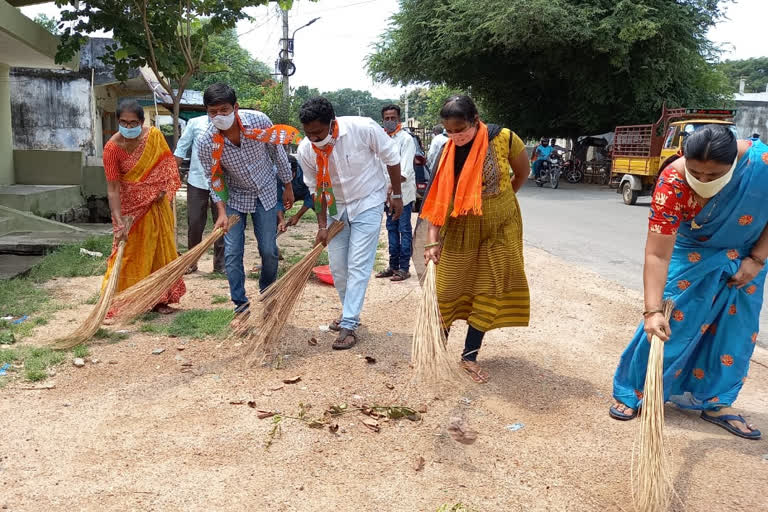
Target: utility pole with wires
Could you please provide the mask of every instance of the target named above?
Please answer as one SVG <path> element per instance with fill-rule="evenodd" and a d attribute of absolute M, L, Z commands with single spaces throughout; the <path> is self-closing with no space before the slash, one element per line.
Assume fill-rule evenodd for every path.
<path fill-rule="evenodd" d="M 281 9 L 282 19 L 282 25 L 283 35 L 281 41 L 282 49 L 280 55 L 280 59 L 281 63 L 287 59 L 295 73 L 295 68 L 290 59 L 293 53 L 292 43 L 293 43 L 292 39 L 289 39 L 289 30 L 288 9 Z M 283 70 L 281 65 L 282 78 L 283 98 L 285 107 L 287 108 L 290 94 L 289 76 L 294 73 L 287 73 L 288 69 Z"/>

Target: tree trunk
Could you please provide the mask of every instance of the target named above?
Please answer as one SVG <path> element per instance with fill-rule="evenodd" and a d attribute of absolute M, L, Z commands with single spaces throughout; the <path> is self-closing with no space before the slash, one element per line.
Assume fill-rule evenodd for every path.
<path fill-rule="evenodd" d="M 173 96 L 173 146 L 172 150 L 175 150 L 175 148 L 180 136 L 179 126 L 180 112 L 180 104 L 183 91 L 179 90 L 178 94 Z"/>

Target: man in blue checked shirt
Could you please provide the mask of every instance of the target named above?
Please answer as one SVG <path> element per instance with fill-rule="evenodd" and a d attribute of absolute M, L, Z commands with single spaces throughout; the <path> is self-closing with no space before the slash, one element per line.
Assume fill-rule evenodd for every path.
<path fill-rule="evenodd" d="M 203 233 L 207 222 L 209 206 L 215 223 L 218 217 L 218 210 L 210 197 L 208 184 L 205 176 L 205 172 L 200 162 L 196 143 L 197 139 L 205 133 L 210 124 L 208 116 L 204 115 L 189 120 L 177 144 L 174 154 L 179 167 L 185 158 L 190 157 L 190 167 L 187 182 L 188 241 L 188 248 L 191 249 L 201 242 Z M 214 256 L 213 273 L 225 273 L 225 240 L 221 238 L 214 243 Z M 197 264 L 189 269 L 188 273 L 197 271 Z"/>
<path fill-rule="evenodd" d="M 225 262 L 231 297 L 237 314 L 246 313 L 250 307 L 245 291 L 245 275 L 243 261 L 247 216 L 251 216 L 262 264 L 259 286 L 262 291 L 276 280 L 278 269 L 278 249 L 276 244 L 278 200 L 282 200 L 284 209 L 290 209 L 294 203 L 291 168 L 287 156 L 282 146 L 263 143 L 244 136 L 243 128 L 267 129 L 273 124 L 262 112 L 240 112 L 235 91 L 226 84 L 219 83 L 209 86 L 204 93 L 203 101 L 212 124 L 198 140 L 198 152 L 209 186 L 212 177 L 214 137 L 220 134 L 224 139 L 224 147 L 221 159 L 224 180 L 228 191 L 228 199 L 226 205 L 212 188 L 210 194 L 218 209 L 217 226 L 227 230 L 227 217 L 233 215 L 239 215 L 241 221 L 225 234 Z M 282 198 L 278 198 L 275 182 L 278 178 L 285 186 Z"/>

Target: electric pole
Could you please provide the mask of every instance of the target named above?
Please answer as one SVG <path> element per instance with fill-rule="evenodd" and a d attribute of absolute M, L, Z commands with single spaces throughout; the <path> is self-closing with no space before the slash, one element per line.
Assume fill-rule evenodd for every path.
<path fill-rule="evenodd" d="M 281 9 L 283 34 L 282 41 L 282 56 L 287 59 L 289 54 L 289 31 L 288 10 L 284 9 Z M 283 98 L 286 109 L 288 106 L 288 102 L 290 97 L 289 74 L 283 71 L 282 76 Z"/>

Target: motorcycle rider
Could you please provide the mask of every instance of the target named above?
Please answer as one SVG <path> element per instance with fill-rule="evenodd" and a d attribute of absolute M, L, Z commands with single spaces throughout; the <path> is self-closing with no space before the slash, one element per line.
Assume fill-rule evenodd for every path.
<path fill-rule="evenodd" d="M 545 161 L 547 161 L 553 149 L 548 138 L 542 137 L 539 144 L 533 149 L 531 161 L 535 179 L 539 179 L 541 167 Z"/>

